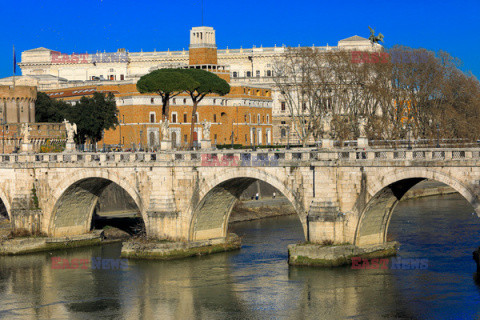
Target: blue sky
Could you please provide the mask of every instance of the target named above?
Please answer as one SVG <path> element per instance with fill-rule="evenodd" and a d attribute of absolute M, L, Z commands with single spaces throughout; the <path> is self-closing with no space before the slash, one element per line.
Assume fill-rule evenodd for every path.
<path fill-rule="evenodd" d="M 464 61 L 463 70 L 470 70 L 480 79 L 480 1 L 363 1 L 323 1 L 247 0 L 237 1 L 204 0 L 204 24 L 216 28 L 218 48 L 284 45 L 290 46 L 305 45 L 336 45 L 338 40 L 354 35 L 369 37 L 368 24 L 385 35 L 385 46 L 389 47 L 398 44 L 435 50 L 443 49 Z M 63 1 L 37 0 L 18 0 L 14 1 L 0 0 L 2 38 L 0 44 L 0 77 L 10 76 L 12 72 L 12 44 L 16 47 L 18 62 L 21 51 L 43 46 L 66 53 L 79 52 L 114 51 L 118 48 L 125 48 L 130 51 L 177 50 L 188 49 L 189 28 L 201 25 L 201 0 L 154 1 L 98 0 Z"/>

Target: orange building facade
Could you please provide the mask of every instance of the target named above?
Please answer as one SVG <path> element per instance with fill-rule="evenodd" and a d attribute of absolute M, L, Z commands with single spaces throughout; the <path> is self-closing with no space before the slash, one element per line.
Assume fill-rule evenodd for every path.
<path fill-rule="evenodd" d="M 240 144 L 245 146 L 254 145 L 272 145 L 272 94 L 270 88 L 242 86 L 232 86 L 229 94 L 222 96 L 212 94 L 205 96 L 198 106 L 194 136 L 194 141 L 198 142 L 204 138 L 202 121 L 211 122 L 210 133 L 210 139 L 213 145 Z M 161 136 L 160 123 L 162 112 L 162 104 L 161 97 L 155 94 L 140 94 L 136 88 L 136 84 L 130 84 L 102 85 L 53 90 L 45 92 L 52 98 L 61 99 L 74 103 L 84 96 L 92 96 L 94 92 L 113 93 L 115 97 L 118 110 L 119 125 L 115 129 L 106 131 L 100 144 L 113 145 L 129 148 L 156 149 L 160 147 Z M 198 27 L 192 29 L 190 33 L 190 64 L 187 68 L 202 69 L 213 73 L 230 83 L 230 73 L 227 67 L 217 64 L 217 49 L 215 43 L 215 31 L 209 27 Z M 190 140 L 193 104 L 189 95 L 181 94 L 170 100 L 169 117 L 169 132 L 173 147 L 179 149 L 187 147 Z"/>
<path fill-rule="evenodd" d="M 200 102 L 197 111 L 194 140 L 198 141 L 204 138 L 202 121 L 211 122 L 210 139 L 213 145 L 232 144 L 232 136 L 234 144 L 251 145 L 267 145 L 272 143 L 272 136 L 271 89 L 266 89 L 240 86 L 231 88 L 230 93 L 224 96 L 208 95 Z M 162 102 L 160 96 L 149 94 L 139 94 L 134 83 L 125 85 L 106 85 L 87 87 L 79 87 L 45 92 L 52 98 L 61 99 L 75 104 L 83 96 L 92 97 L 94 92 L 113 93 L 117 104 L 120 125 L 114 129 L 106 131 L 103 140 L 98 144 L 115 145 L 120 145 L 124 148 L 147 148 L 154 149 L 158 148 L 161 140 L 160 122 L 162 113 Z M 170 103 L 169 120 L 170 124 L 169 129 L 173 147 L 178 148 L 186 147 L 190 141 L 191 123 L 191 117 L 193 105 L 189 96 L 184 93 L 171 99 Z"/>

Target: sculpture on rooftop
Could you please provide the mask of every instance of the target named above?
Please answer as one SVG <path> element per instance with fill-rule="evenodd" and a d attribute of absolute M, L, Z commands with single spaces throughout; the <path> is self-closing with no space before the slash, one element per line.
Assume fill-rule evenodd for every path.
<path fill-rule="evenodd" d="M 368 27 L 370 31 L 370 35 L 368 39 L 371 41 L 373 47 L 375 45 L 373 44 L 378 44 L 380 42 L 385 42 L 383 41 L 384 37 L 383 34 L 379 33 L 377 34 L 379 35 L 375 36 L 375 29 L 372 29 L 369 25 Z"/>

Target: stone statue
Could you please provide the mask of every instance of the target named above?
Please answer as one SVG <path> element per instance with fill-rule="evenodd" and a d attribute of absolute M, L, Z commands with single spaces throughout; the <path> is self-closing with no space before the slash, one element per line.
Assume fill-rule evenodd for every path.
<path fill-rule="evenodd" d="M 332 118 L 331 114 L 326 114 L 321 120 L 321 124 L 322 128 L 323 138 L 326 139 L 330 138 L 331 134 L 331 124 Z"/>
<path fill-rule="evenodd" d="M 164 120 L 160 120 L 160 129 L 162 136 L 162 140 L 169 140 L 170 138 L 169 126 L 169 122 L 168 120 L 162 121 Z"/>
<path fill-rule="evenodd" d="M 383 34 L 379 33 L 376 37 L 375 34 L 375 30 L 368 26 L 368 27 L 370 31 L 370 35 L 368 39 L 371 41 L 373 47 L 376 42 L 377 45 L 379 41 L 384 42 L 383 40 L 384 38 Z"/>
<path fill-rule="evenodd" d="M 358 124 L 359 128 L 359 133 L 360 133 L 359 137 L 366 137 L 366 129 L 367 119 L 364 117 L 360 117 L 359 120 Z"/>
<path fill-rule="evenodd" d="M 204 140 L 210 140 L 210 133 L 211 123 L 205 120 L 202 122 L 203 130 L 203 136 Z"/>
<path fill-rule="evenodd" d="M 74 141 L 74 136 L 77 132 L 77 126 L 75 123 L 71 124 L 70 123 L 68 120 L 64 119 L 63 123 L 65 123 L 65 127 L 67 132 L 67 142 L 69 143 L 73 143 Z"/>
<path fill-rule="evenodd" d="M 26 144 L 30 143 L 30 131 L 33 130 L 29 127 L 28 123 L 23 123 L 21 129 L 21 136 L 23 137 L 23 141 L 22 143 Z"/>

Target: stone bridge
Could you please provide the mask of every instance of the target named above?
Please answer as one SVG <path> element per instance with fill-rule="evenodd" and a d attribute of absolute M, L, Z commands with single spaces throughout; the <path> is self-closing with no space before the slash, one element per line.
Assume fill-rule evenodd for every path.
<path fill-rule="evenodd" d="M 385 243 L 389 222 L 396 204 L 411 187 L 426 178 L 447 184 L 464 196 L 476 212 L 480 214 L 480 148 L 460 149 L 377 149 L 357 150 L 353 149 L 323 150 L 308 149 L 250 152 L 240 151 L 136 153 L 22 154 L 0 156 L 0 198 L 14 228 L 23 228 L 33 231 L 41 231 L 52 237 L 80 235 L 90 231 L 93 210 L 103 190 L 112 183 L 122 188 L 135 202 L 145 223 L 147 236 L 180 241 L 191 241 L 222 238 L 226 237 L 229 217 L 236 200 L 247 187 L 258 179 L 278 189 L 291 203 L 298 214 L 308 241 L 318 243 L 328 240 L 338 243 L 349 243 L 361 246 Z"/>

